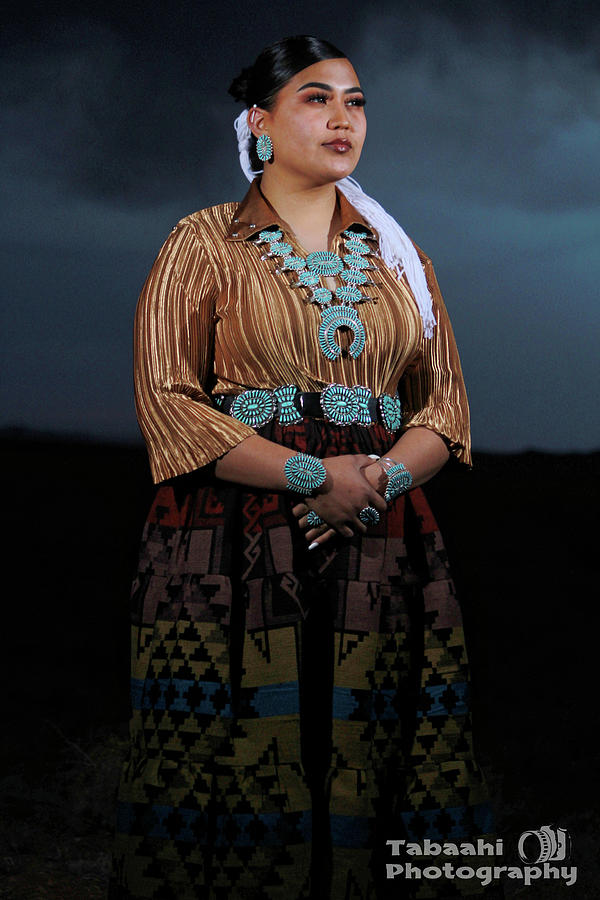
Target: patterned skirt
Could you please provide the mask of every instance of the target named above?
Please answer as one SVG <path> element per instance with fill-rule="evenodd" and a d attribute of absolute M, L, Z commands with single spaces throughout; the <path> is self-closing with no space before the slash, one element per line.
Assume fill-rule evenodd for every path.
<path fill-rule="evenodd" d="M 420 488 L 395 500 L 379 524 L 351 540 L 336 539 L 311 552 L 292 512 L 292 495 L 244 488 L 216 479 L 209 467 L 160 485 L 144 529 L 139 568 L 132 592 L 132 698 L 131 747 L 120 782 L 113 868 L 109 898 L 168 900 L 364 900 L 409 894 L 409 883 L 386 882 L 387 840 L 473 841 L 493 831 L 482 776 L 473 758 L 468 705 L 468 673 L 461 618 L 441 536 Z M 295 426 L 265 425 L 260 434 L 290 448 L 323 457 L 352 453 L 386 453 L 395 441 L 382 427 L 339 426 L 307 418 Z M 415 896 L 461 896 L 450 884 L 419 883 Z"/>

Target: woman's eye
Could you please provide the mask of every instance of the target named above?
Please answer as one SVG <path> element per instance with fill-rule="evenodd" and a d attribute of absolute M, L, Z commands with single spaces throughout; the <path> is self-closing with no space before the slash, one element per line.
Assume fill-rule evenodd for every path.
<path fill-rule="evenodd" d="M 330 99 L 329 95 L 325 94 L 313 94 L 306 99 L 310 102 L 326 104 Z M 366 100 L 363 96 L 346 99 L 346 105 L 356 107 L 362 107 L 366 104 Z"/>

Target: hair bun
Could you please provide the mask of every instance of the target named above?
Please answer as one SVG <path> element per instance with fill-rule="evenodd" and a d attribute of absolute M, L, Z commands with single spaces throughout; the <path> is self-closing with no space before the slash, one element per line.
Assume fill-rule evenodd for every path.
<path fill-rule="evenodd" d="M 247 67 L 242 69 L 240 73 L 232 82 L 227 92 L 237 101 L 242 101 L 247 104 L 248 102 L 248 91 L 252 73 L 252 67 Z"/>

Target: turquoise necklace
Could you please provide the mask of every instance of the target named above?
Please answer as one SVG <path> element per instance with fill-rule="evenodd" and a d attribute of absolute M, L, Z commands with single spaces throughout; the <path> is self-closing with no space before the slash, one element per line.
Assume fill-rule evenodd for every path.
<path fill-rule="evenodd" d="M 264 230 L 259 233 L 256 244 L 269 244 L 269 251 L 261 256 L 263 260 L 276 257 L 283 257 L 283 264 L 276 269 L 276 273 L 293 272 L 297 274 L 297 280 L 291 286 L 309 289 L 309 301 L 318 304 L 321 310 L 321 321 L 318 337 L 320 348 L 326 358 L 334 362 L 341 356 L 342 349 L 335 339 L 337 329 L 346 326 L 353 332 L 353 340 L 348 351 L 351 357 L 356 358 L 362 353 L 365 345 L 365 330 L 354 304 L 373 299 L 361 293 L 360 287 L 375 284 L 367 277 L 366 270 L 377 269 L 365 257 L 373 251 L 355 232 L 344 230 L 345 252 L 343 258 L 331 251 L 314 251 L 305 258 L 293 254 L 292 245 L 284 241 L 281 230 Z M 338 275 L 343 283 L 333 291 L 320 284 L 321 277 L 332 277 Z M 333 296 L 340 302 L 333 304 Z"/>

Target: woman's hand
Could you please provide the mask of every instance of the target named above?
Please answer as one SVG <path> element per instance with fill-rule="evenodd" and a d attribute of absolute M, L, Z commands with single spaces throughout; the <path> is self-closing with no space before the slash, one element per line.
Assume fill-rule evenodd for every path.
<path fill-rule="evenodd" d="M 327 458 L 322 461 L 327 471 L 327 479 L 323 491 L 316 495 L 293 507 L 293 514 L 298 518 L 300 527 L 307 528 L 306 514 L 312 509 L 323 519 L 326 524 L 311 528 L 305 533 L 309 544 L 323 544 L 337 533 L 346 538 L 352 537 L 356 532 L 365 533 L 367 528 L 358 517 L 358 513 L 366 506 L 373 506 L 381 515 L 386 513 L 387 505 L 382 497 L 387 481 L 385 474 L 381 466 L 364 454 L 352 454 Z"/>

